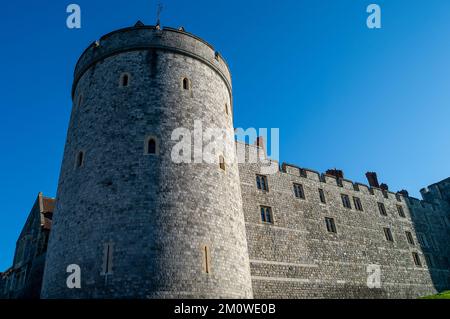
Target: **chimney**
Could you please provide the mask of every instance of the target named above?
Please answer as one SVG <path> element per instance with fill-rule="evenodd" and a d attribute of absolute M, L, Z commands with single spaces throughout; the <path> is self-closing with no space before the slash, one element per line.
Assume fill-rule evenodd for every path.
<path fill-rule="evenodd" d="M 383 183 L 380 185 L 380 187 L 381 189 L 387 191 L 389 190 L 389 188 L 387 184 Z"/>
<path fill-rule="evenodd" d="M 367 172 L 366 175 L 369 185 L 369 186 L 373 187 L 380 188 L 379 182 L 378 181 L 377 174 L 374 172 Z"/>
<path fill-rule="evenodd" d="M 329 175 L 333 176 L 339 179 L 343 179 L 344 178 L 344 174 L 342 170 L 335 169 L 331 169 L 326 171 L 326 174 Z"/>

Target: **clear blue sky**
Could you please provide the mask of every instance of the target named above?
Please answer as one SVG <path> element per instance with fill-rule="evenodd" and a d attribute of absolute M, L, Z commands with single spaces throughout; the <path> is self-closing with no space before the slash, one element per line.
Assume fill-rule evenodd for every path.
<path fill-rule="evenodd" d="M 343 169 L 347 178 L 365 183 L 364 173 L 369 170 L 377 171 L 382 182 L 386 182 L 392 190 L 407 189 L 416 196 L 422 187 L 450 176 L 450 0 L 391 0 L 387 1 L 339 0 L 294 0 L 277 2 L 272 0 L 234 1 L 189 1 L 165 0 L 161 24 L 176 27 L 181 26 L 212 43 L 226 58 L 232 70 L 234 90 L 235 127 L 279 127 L 281 139 L 281 160 L 321 171 L 335 167 Z M 156 1 L 80 0 L 66 1 L 3 1 L 0 8 L 1 62 L 0 171 L 0 271 L 10 266 L 16 239 L 39 191 L 49 196 L 55 195 L 71 105 L 70 92 L 73 69 L 79 55 L 90 43 L 111 30 L 132 25 L 139 19 L 149 24 L 155 23 Z M 74 2 L 82 6 L 82 30 L 70 30 L 65 27 L 65 6 Z M 366 26 L 366 6 L 373 2 L 381 4 L 383 29 L 370 31 Z"/>

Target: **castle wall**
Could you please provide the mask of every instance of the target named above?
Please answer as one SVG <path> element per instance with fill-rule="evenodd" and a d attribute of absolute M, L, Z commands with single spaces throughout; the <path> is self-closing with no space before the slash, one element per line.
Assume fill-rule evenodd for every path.
<path fill-rule="evenodd" d="M 436 216 L 436 212 L 431 210 L 431 205 L 411 214 L 409 199 L 389 192 L 385 194 L 380 190 L 342 179 L 341 187 L 333 176 L 322 175 L 310 170 L 301 170 L 296 166 L 284 165 L 283 169 L 272 175 L 267 175 L 268 192 L 256 188 L 256 175 L 261 173 L 261 164 L 240 164 L 240 175 L 249 250 L 253 289 L 255 298 L 411 298 L 434 293 L 438 289 L 449 287 L 449 265 L 436 263 L 434 273 L 440 273 L 441 278 L 437 280 L 426 261 L 423 250 L 416 234 L 416 228 L 428 233 L 447 234 L 442 225 L 424 226 L 413 219 L 421 214 Z M 367 285 L 368 267 L 372 264 L 381 266 L 381 288 L 369 289 Z M 262 223 L 260 209 L 261 205 L 272 208 L 273 223 Z M 295 198 L 293 187 L 294 183 L 302 184 L 306 199 Z M 325 217 L 334 218 L 337 233 L 327 232 Z M 343 208 L 341 193 L 349 196 L 352 208 Z M 395 242 L 386 241 L 383 228 L 390 228 Z M 364 211 L 356 211 L 353 197 L 359 197 Z M 388 216 L 381 216 L 377 202 L 384 203 Z M 412 255 L 413 251 L 419 255 L 422 266 L 416 266 Z M 411 232 L 414 240 L 414 246 L 408 243 L 405 231 Z M 324 190 L 326 205 L 320 201 L 318 188 Z M 449 216 L 448 206 L 443 206 L 438 214 Z M 402 206 L 405 218 L 399 216 L 397 205 Z M 442 236 L 436 239 L 444 244 L 450 242 Z M 254 146 L 247 146 L 254 153 Z M 441 254 L 446 255 L 443 248 Z"/>
<path fill-rule="evenodd" d="M 179 140 L 172 140 L 172 132 L 178 128 L 186 128 L 192 132 L 195 120 L 201 120 L 205 127 L 221 127 L 233 135 L 232 116 L 225 111 L 225 104 L 232 106 L 231 87 L 228 71 L 223 61 L 209 45 L 186 33 L 169 29 L 162 31 L 147 27 L 137 27 L 116 32 L 102 38 L 98 48 L 90 47 L 82 56 L 75 72 L 74 101 L 58 189 L 56 214 L 50 239 L 42 295 L 46 298 L 252 298 L 252 291 L 237 163 L 227 163 L 225 171 L 219 167 L 218 158 L 215 163 L 175 163 L 171 156 L 172 149 Z M 66 266 L 77 263 L 81 269 L 81 289 L 69 289 L 66 285 Z M 146 154 L 146 144 L 150 136 L 157 140 L 156 154 Z M 129 74 L 129 86 L 118 87 L 123 73 Z M 80 151 L 84 152 L 84 162 L 77 168 L 77 157 Z M 183 88 L 183 78 L 189 78 L 189 89 Z M 231 139 L 230 150 L 235 145 Z"/>

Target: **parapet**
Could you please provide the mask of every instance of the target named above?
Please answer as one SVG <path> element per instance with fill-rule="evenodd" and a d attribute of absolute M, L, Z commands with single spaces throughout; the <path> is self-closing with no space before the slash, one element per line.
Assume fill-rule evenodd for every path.
<path fill-rule="evenodd" d="M 77 83 L 83 74 L 92 66 L 98 62 L 111 56 L 125 52 L 132 51 L 157 49 L 164 50 L 188 56 L 201 61 L 209 66 L 221 76 L 227 85 L 231 94 L 231 74 L 228 66 L 226 62 L 218 52 L 210 44 L 198 37 L 190 33 L 186 32 L 183 28 L 177 29 L 167 27 L 161 28 L 154 26 L 147 26 L 137 22 L 135 26 L 121 29 L 114 31 L 103 36 L 97 41 L 91 44 L 81 55 L 77 63 L 74 74 L 74 80 L 72 90 L 72 97 L 73 97 Z"/>

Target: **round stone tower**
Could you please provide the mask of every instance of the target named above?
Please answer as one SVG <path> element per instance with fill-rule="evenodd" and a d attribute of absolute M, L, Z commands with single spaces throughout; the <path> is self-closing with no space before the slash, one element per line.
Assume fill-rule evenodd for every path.
<path fill-rule="evenodd" d="M 107 34 L 87 48 L 77 63 L 72 92 L 73 104 L 57 194 L 57 202 L 48 249 L 42 293 L 42 298 L 253 298 L 238 169 L 236 162 L 228 163 L 228 153 L 221 154 L 217 163 L 179 163 L 173 159 L 174 147 L 180 140 L 173 130 L 191 131 L 193 140 L 195 123 L 203 125 L 203 130 L 210 127 L 219 128 L 233 135 L 231 78 L 227 64 L 211 45 L 201 39 L 180 29 L 145 26 L 139 22 L 134 26 Z M 194 145 L 185 150 L 194 159 Z M 234 150 L 234 140 L 227 140 L 227 146 Z M 69 265 L 79 265 L 80 281 L 77 281 L 78 267 Z"/>

